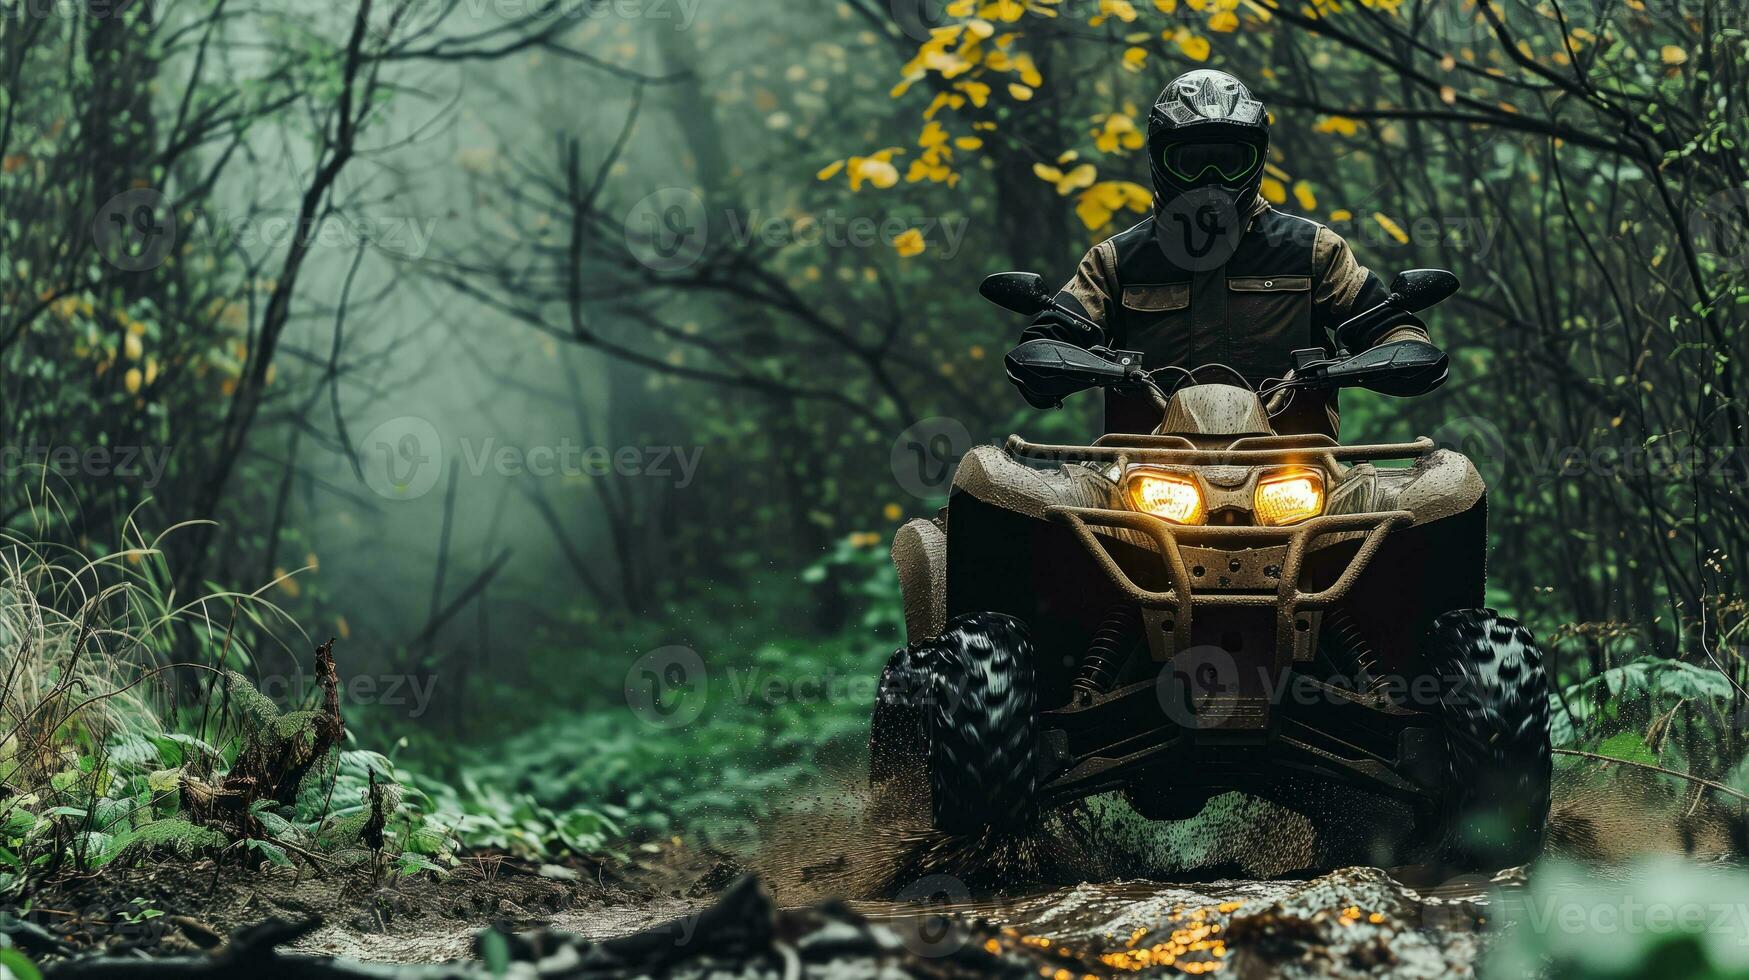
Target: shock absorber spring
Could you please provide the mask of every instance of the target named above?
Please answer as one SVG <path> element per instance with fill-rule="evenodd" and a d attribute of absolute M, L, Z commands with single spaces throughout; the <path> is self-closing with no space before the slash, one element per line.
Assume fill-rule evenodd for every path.
<path fill-rule="evenodd" d="M 1111 688 L 1140 635 L 1141 619 L 1139 609 L 1132 604 L 1121 603 L 1111 607 L 1084 654 L 1079 673 L 1071 687 L 1078 695 L 1091 696 L 1106 692 Z"/>
<path fill-rule="evenodd" d="M 1347 608 L 1337 607 L 1326 612 L 1323 621 L 1323 634 L 1329 649 L 1342 655 L 1337 667 L 1349 671 L 1354 689 L 1372 694 L 1386 682 L 1379 668 L 1376 654 L 1357 621 Z"/>

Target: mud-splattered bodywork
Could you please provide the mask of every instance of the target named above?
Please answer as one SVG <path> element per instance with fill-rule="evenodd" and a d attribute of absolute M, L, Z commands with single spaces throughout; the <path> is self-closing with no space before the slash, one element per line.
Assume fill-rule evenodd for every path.
<path fill-rule="evenodd" d="M 1360 784 L 1411 803 L 1433 805 L 1441 765 L 1432 709 L 1440 693 L 1417 649 L 1433 618 L 1449 610 L 1483 605 L 1487 511 L 1483 483 L 1467 459 L 1422 440 L 1404 445 L 1339 447 L 1322 437 L 1275 437 L 1251 391 L 1204 384 L 1178 393 L 1157 436 L 1106 437 L 1090 447 L 1037 446 L 1012 437 L 1006 446 L 974 448 L 959 465 L 948 507 L 934 520 L 907 523 L 893 542 L 911 642 L 927 639 L 958 614 L 995 610 L 1027 622 L 1038 650 L 1035 672 L 1048 771 L 1040 781 L 1047 795 L 1072 798 L 1169 773 L 1171 784 L 1193 804 L 1213 792 L 1236 788 L 1267 794 L 1275 778 L 1297 769 Z M 1175 525 L 1128 507 L 1121 481 L 1136 465 L 1192 475 L 1210 502 L 1247 500 L 1258 475 L 1283 466 L 1313 467 L 1325 477 L 1324 513 L 1289 527 Z M 1127 606 L 1138 610 L 1142 639 L 1104 690 L 1091 694 L 1075 686 L 1094 638 Z M 1366 678 L 1345 677 L 1327 654 L 1338 638 L 1343 649 L 1367 650 Z"/>

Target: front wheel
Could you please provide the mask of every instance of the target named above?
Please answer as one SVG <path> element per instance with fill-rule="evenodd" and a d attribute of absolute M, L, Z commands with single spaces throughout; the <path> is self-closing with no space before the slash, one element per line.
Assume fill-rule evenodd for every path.
<path fill-rule="evenodd" d="M 1037 782 L 1036 713 L 1031 641 L 1024 623 L 1003 614 L 983 613 L 958 616 L 935 637 L 896 652 L 883 670 L 870 732 L 870 783 L 878 804 L 902 807 L 920 790 L 928 797 L 930 821 L 938 829 L 954 833 L 974 833 L 985 828 L 1022 825 L 1032 815 Z"/>
<path fill-rule="evenodd" d="M 1440 710 L 1447 750 L 1447 793 L 1441 858 L 1448 864 L 1475 870 L 1515 866 L 1531 861 L 1541 852 L 1549 810 L 1551 771 L 1548 689 L 1540 652 L 1528 629 L 1490 609 L 1464 609 L 1445 613 L 1433 622 L 1428 638 L 1428 661 L 1442 687 Z"/>
<path fill-rule="evenodd" d="M 1025 624 L 999 612 L 962 615 L 949 623 L 938 638 L 928 664 L 931 677 L 930 696 L 926 711 L 927 765 L 934 827 L 953 833 L 972 833 L 987 827 L 1013 828 L 1024 824 L 1034 812 L 1038 765 L 1032 643 Z"/>

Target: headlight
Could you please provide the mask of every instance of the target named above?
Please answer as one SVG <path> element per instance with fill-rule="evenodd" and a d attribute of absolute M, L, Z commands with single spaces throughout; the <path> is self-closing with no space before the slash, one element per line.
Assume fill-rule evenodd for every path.
<path fill-rule="evenodd" d="M 1324 503 L 1323 478 L 1316 471 L 1296 469 L 1266 475 L 1260 479 L 1255 491 L 1253 509 L 1257 523 L 1270 526 L 1280 526 L 1292 524 L 1320 514 Z"/>
<path fill-rule="evenodd" d="M 1155 472 L 1133 474 L 1127 481 L 1127 491 L 1133 507 L 1137 510 L 1157 516 L 1177 524 L 1200 524 L 1204 518 L 1204 506 L 1200 490 L 1194 481 L 1187 477 Z"/>

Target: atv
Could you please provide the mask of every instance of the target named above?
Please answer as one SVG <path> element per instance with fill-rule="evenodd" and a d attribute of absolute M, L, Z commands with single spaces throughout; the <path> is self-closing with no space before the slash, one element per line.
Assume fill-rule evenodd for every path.
<path fill-rule="evenodd" d="M 1311 778 L 1385 797 L 1413 816 L 1407 845 L 1450 866 L 1498 868 L 1527 862 L 1542 848 L 1551 778 L 1547 684 L 1538 647 L 1526 628 L 1484 606 L 1487 497 L 1471 461 L 1424 438 L 1404 443 L 1343 445 L 1327 436 L 1276 434 L 1265 401 L 1284 392 L 1359 386 L 1391 395 L 1427 390 L 1445 379 L 1446 355 L 1430 344 L 1404 340 L 1356 353 L 1299 350 L 1289 376 L 1260 392 L 1229 367 L 1144 371 L 1138 354 L 1035 339 L 1012 350 L 1006 363 L 1055 395 L 1106 387 L 1150 394 L 1163 414 L 1153 435 L 1109 434 L 1085 446 L 1035 444 L 1018 437 L 972 450 L 958 462 L 947 506 L 933 520 L 913 519 L 897 532 L 891 550 L 901 586 L 908 643 L 884 667 L 870 728 L 870 779 L 876 794 L 921 787 L 934 828 L 959 835 L 1024 828 L 1049 808 L 1116 790 L 1145 818 L 1191 818 L 1215 795 L 1234 790 L 1292 805 L 1293 780 Z M 1436 269 L 1399 274 L 1386 301 L 1335 331 L 1339 343 L 1352 323 L 1427 308 L 1457 291 L 1456 277 Z M 1055 302 L 1037 275 L 1005 272 L 987 279 L 981 293 L 1014 312 L 1076 314 Z"/>

